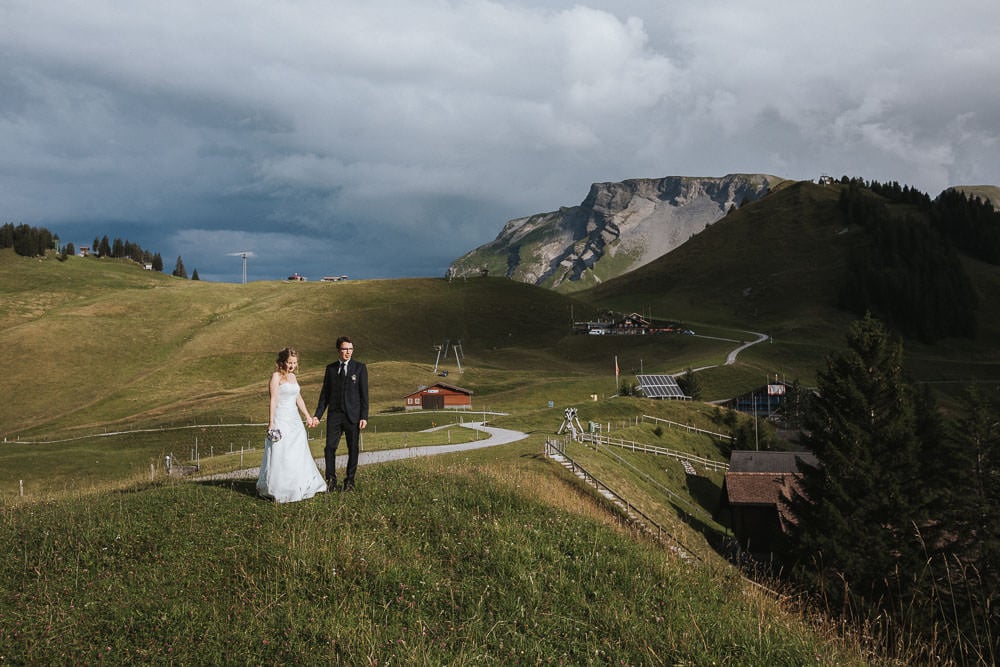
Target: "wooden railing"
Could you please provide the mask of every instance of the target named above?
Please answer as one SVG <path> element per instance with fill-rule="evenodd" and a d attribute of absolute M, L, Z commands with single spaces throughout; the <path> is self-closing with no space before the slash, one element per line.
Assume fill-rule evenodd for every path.
<path fill-rule="evenodd" d="M 728 464 L 692 454 L 653 445 L 648 445 L 596 433 L 582 433 L 579 441 L 589 442 L 597 446 L 614 446 L 635 451 L 671 457 L 681 461 L 687 461 L 693 465 L 699 465 L 708 470 L 720 471 L 728 471 Z"/>
<path fill-rule="evenodd" d="M 642 415 L 642 419 L 660 423 L 666 423 L 668 426 L 681 428 L 689 431 L 711 436 L 720 439 L 734 441 L 733 435 L 723 434 L 699 428 L 673 421 L 647 415 Z"/>
<path fill-rule="evenodd" d="M 640 523 L 645 524 L 659 541 L 671 541 L 677 544 L 686 555 L 702 560 L 696 553 L 689 548 L 679 539 L 637 507 L 607 485 L 566 454 L 564 450 L 557 441 L 547 438 L 545 442 L 545 454 L 546 458 L 552 458 L 554 454 L 559 456 L 565 463 L 566 467 L 600 492 L 613 498 L 632 520 L 641 519 Z"/>

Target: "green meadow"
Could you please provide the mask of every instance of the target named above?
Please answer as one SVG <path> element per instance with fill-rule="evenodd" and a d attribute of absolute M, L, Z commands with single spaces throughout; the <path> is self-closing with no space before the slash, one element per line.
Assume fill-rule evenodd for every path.
<path fill-rule="evenodd" d="M 636 372 L 667 373 L 718 365 L 701 373 L 704 400 L 728 398 L 778 375 L 810 382 L 824 355 L 838 345 L 837 316 L 764 327 L 704 307 L 684 313 L 681 300 L 656 302 L 650 309 L 692 327 L 698 336 L 573 336 L 571 322 L 596 317 L 613 298 L 585 293 L 566 296 L 500 278 L 375 280 L 334 283 L 205 284 L 144 271 L 131 264 L 91 258 L 29 260 L 4 250 L 0 254 L 0 342 L 7 353 L 7 390 L 0 405 L 0 537 L 11 555 L 0 566 L 0 660 L 13 664 L 624 664 L 705 665 L 902 664 L 922 652 L 904 641 L 890 659 L 870 629 L 834 626 L 791 591 L 751 582 L 717 553 L 729 532 L 716 513 L 723 474 L 705 470 L 690 478 L 675 459 L 621 449 L 586 447 L 555 435 L 569 406 L 617 437 L 726 462 L 728 443 L 679 428 L 657 429 L 643 414 L 725 434 L 729 417 L 709 402 L 670 403 L 616 395 L 615 359 L 625 380 Z M 481 420 L 528 435 L 516 444 L 363 467 L 352 494 L 328 494 L 287 506 L 257 499 L 253 479 L 203 479 L 259 465 L 267 407 L 267 380 L 280 347 L 299 349 L 304 400 L 311 410 L 339 334 L 350 334 L 371 375 L 372 418 L 363 443 L 366 451 L 462 442 L 480 437 L 460 423 Z M 571 456 L 668 532 L 670 540 L 653 540 L 603 497 L 543 454 L 547 438 L 559 438 Z M 439 380 L 473 390 L 471 413 L 404 413 L 404 395 Z M 752 331 L 783 332 L 722 367 L 727 354 Z M 452 352 L 434 374 L 435 345 L 462 342 L 461 369 Z M 166 475 L 166 456 L 201 467 L 195 476 Z M 653 296 L 631 287 L 621 309 L 643 311 Z M 321 456 L 323 427 L 310 432 L 314 455 Z M 971 343 L 977 362 L 993 358 Z"/>

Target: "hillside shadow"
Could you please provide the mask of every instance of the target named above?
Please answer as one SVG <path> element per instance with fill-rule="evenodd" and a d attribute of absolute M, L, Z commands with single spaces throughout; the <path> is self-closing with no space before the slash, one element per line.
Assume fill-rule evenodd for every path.
<path fill-rule="evenodd" d="M 690 474 L 686 476 L 686 483 L 689 495 L 703 508 L 711 515 L 716 516 L 721 496 L 721 487 L 711 480 L 705 477 Z"/>
<path fill-rule="evenodd" d="M 256 479 L 234 479 L 232 480 L 207 480 L 195 482 L 201 485 L 227 489 L 240 494 L 257 498 Z"/>
<path fill-rule="evenodd" d="M 728 523 L 724 518 L 720 517 L 718 512 L 721 496 L 721 487 L 708 478 L 697 475 L 686 475 L 686 483 L 689 495 L 696 502 L 711 516 L 721 523 L 725 529 L 729 528 Z M 685 512 L 680 512 L 681 518 L 690 526 L 701 533 L 711 548 L 721 555 L 725 555 L 728 550 L 728 538 L 725 530 L 720 531 L 718 527 L 707 523 Z"/>

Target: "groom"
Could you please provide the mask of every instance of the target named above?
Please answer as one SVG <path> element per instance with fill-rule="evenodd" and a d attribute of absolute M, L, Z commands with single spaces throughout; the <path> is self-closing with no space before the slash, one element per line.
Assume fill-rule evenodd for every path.
<path fill-rule="evenodd" d="M 337 487 L 336 470 L 336 452 L 342 433 L 345 437 L 348 449 L 348 461 L 343 491 L 353 490 L 359 455 L 359 432 L 366 427 L 369 409 L 368 378 L 366 365 L 353 360 L 354 345 L 349 337 L 343 336 L 336 340 L 339 360 L 327 366 L 321 392 L 313 420 L 317 424 L 321 419 L 325 410 L 329 408 L 325 450 L 326 476 L 328 488 L 332 490 Z"/>

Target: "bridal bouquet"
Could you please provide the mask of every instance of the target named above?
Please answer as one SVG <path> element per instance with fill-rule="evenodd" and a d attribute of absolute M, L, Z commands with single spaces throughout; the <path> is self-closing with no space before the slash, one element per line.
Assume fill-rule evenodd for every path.
<path fill-rule="evenodd" d="M 276 443 L 280 441 L 282 437 L 282 432 L 278 429 L 271 429 L 267 431 L 267 437 L 272 443 Z"/>

